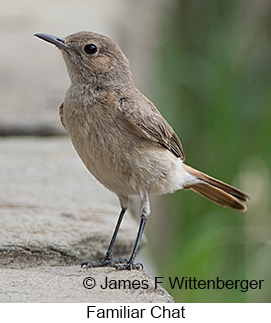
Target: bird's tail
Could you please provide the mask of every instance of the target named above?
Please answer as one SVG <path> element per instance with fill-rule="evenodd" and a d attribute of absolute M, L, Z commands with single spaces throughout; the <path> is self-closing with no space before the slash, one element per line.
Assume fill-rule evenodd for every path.
<path fill-rule="evenodd" d="M 193 184 L 189 184 L 185 189 L 190 189 L 194 191 L 211 200 L 221 206 L 227 206 L 236 209 L 240 211 L 246 211 L 246 206 L 244 203 L 249 199 L 249 195 L 242 191 L 221 181 L 211 177 L 187 165 L 183 164 L 184 167 L 187 172 L 195 177 L 199 180 L 198 183 Z"/>

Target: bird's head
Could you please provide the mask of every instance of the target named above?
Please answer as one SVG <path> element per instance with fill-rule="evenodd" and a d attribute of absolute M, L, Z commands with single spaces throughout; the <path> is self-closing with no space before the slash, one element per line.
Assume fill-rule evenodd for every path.
<path fill-rule="evenodd" d="M 133 84 L 128 60 L 116 43 L 106 36 L 92 32 L 82 31 L 62 38 L 46 34 L 35 34 L 35 36 L 55 45 L 61 52 L 65 61 L 70 78 L 72 82 L 83 82 L 96 84 L 97 86 L 120 87 Z"/>

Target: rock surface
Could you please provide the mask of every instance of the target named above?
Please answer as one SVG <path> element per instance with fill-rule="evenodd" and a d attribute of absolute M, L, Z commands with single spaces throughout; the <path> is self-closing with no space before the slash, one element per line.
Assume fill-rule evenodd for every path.
<path fill-rule="evenodd" d="M 1 140 L 0 149 L 1 160 L 0 191 L 0 226 L 2 230 L 0 244 L 1 256 L 0 265 L 14 267 L 27 265 L 36 266 L 42 264 L 52 265 L 78 263 L 88 258 L 95 259 L 101 258 L 105 252 L 114 228 L 119 212 L 118 199 L 111 193 L 105 189 L 91 177 L 72 148 L 68 137 L 62 138 L 41 139 L 33 138 L 25 139 L 21 138 Z M 116 257 L 120 253 L 127 256 L 131 249 L 136 233 L 136 222 L 127 214 L 120 231 L 116 247 Z"/>
<path fill-rule="evenodd" d="M 59 302 L 63 303 L 66 302 L 117 303 L 153 302 L 162 303 L 173 302 L 173 298 L 159 285 L 155 290 L 154 281 L 143 271 L 119 271 L 111 268 L 81 269 L 77 266 L 71 266 L 67 267 L 47 267 L 25 268 L 24 270 L 16 269 L 0 269 L 0 302 Z M 109 280 L 122 280 L 120 289 L 101 288 L 100 285 L 105 285 L 105 277 Z M 83 280 L 92 277 L 96 282 L 94 289 L 88 289 L 83 286 Z M 129 288 L 129 283 L 135 281 L 134 286 L 143 286 L 142 282 L 144 279 L 144 284 L 148 285 L 147 289 L 140 288 Z M 91 281 L 89 279 L 86 285 L 90 285 Z"/>
<path fill-rule="evenodd" d="M 72 147 L 69 138 L 61 136 L 48 138 L 19 137 L 0 139 L 0 275 L 0 302 L 159 302 L 171 302 L 172 299 L 163 288 L 154 289 L 154 283 L 143 270 L 129 271 L 121 271 L 111 268 L 100 268 L 90 269 L 80 268 L 81 262 L 89 260 L 98 260 L 102 258 L 108 246 L 119 212 L 118 198 L 100 185 L 87 171 Z M 128 256 L 131 252 L 135 239 L 138 223 L 128 212 L 123 221 L 114 250 L 114 256 Z M 150 286 L 146 289 L 123 288 L 119 289 L 102 289 L 98 287 L 106 278 L 110 279 L 139 280 L 148 280 Z M 88 276 L 96 278 L 97 285 L 92 291 L 83 287 L 83 279 Z"/>

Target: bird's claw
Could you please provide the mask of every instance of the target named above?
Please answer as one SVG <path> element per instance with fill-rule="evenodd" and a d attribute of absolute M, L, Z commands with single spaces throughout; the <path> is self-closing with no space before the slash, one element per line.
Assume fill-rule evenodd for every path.
<path fill-rule="evenodd" d="M 129 260 L 125 258 L 119 258 L 114 260 L 106 258 L 99 262 L 86 262 L 81 264 L 81 267 L 85 267 L 84 266 L 88 269 L 89 268 L 104 267 L 108 266 L 109 267 L 113 267 L 117 269 L 118 270 L 129 270 L 136 269 L 138 270 L 143 269 L 143 264 L 141 263 L 133 263 L 129 262 Z"/>
<path fill-rule="evenodd" d="M 138 270 L 143 269 L 143 264 L 141 263 L 132 263 L 128 261 L 126 264 L 118 264 L 118 265 L 114 267 L 119 270 L 131 270 L 135 269 Z"/>

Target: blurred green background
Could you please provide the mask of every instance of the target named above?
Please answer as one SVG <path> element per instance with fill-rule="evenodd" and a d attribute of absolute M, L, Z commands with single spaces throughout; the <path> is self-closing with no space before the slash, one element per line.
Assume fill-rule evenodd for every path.
<path fill-rule="evenodd" d="M 251 279 L 265 279 L 262 290 L 251 290 L 245 293 L 238 290 L 209 291 L 205 290 L 172 290 L 165 280 L 163 285 L 174 297 L 177 302 L 271 302 L 270 274 L 271 262 L 271 216 L 270 189 L 271 143 L 271 1 L 248 1 L 176 0 L 171 11 L 166 13 L 160 26 L 159 50 L 156 56 L 156 81 L 153 87 L 154 101 L 159 109 L 181 138 L 186 155 L 186 163 L 224 181 L 232 184 L 248 192 L 252 197 L 246 213 L 221 208 L 192 192 L 179 191 L 172 195 L 158 199 L 159 206 L 153 210 L 154 215 L 148 230 L 152 237 L 149 241 L 151 254 L 159 275 L 166 277 L 185 276 L 200 279 Z"/>
<path fill-rule="evenodd" d="M 8 128 L 10 134 L 15 129 L 53 129 L 56 134 L 64 131 L 59 121 L 57 110 L 69 85 L 67 73 L 55 49 L 38 41 L 32 36 L 36 31 L 64 36 L 80 30 L 91 30 L 111 36 L 120 46 L 130 60 L 133 74 L 137 85 L 151 99 L 180 136 L 187 157 L 186 162 L 190 165 L 247 191 L 252 197 L 246 213 L 221 208 L 193 192 L 179 191 L 174 194 L 156 198 L 147 226 L 148 250 L 150 258 L 157 268 L 157 275 L 166 277 L 185 276 L 200 279 L 264 279 L 263 289 L 244 293 L 232 290 L 214 291 L 200 290 L 172 290 L 165 280 L 163 284 L 178 302 L 271 302 L 270 270 L 271 266 L 271 216 L 270 179 L 271 157 L 271 0 L 126 0 L 38 1 L 34 7 L 31 0 L 13 1 L 1 0 L 1 38 L 5 47 L 0 56 L 0 88 L 1 94 L 0 117 L 0 132 Z"/>

